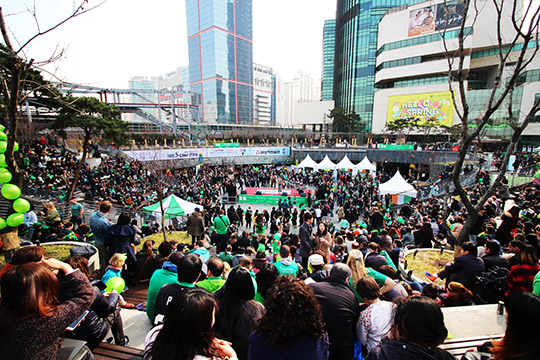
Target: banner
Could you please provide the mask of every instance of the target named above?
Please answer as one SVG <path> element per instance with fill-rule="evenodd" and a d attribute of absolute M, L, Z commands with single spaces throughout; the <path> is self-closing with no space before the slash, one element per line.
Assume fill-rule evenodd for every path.
<path fill-rule="evenodd" d="M 408 37 L 416 36 L 431 33 L 435 31 L 443 31 L 461 26 L 463 19 L 464 5 L 462 1 L 448 2 L 430 6 L 415 10 L 409 12 Z"/>
<path fill-rule="evenodd" d="M 386 124 L 391 123 L 398 119 L 419 119 L 418 125 L 424 124 L 429 120 L 435 120 L 439 126 L 453 126 L 453 121 L 454 107 L 450 91 L 443 92 L 392 96 L 388 97 L 387 119 Z"/>
<path fill-rule="evenodd" d="M 429 6 L 420 9 L 409 12 L 409 18 L 408 37 L 420 35 L 433 32 L 435 29 L 435 16 L 436 6 Z"/>
<path fill-rule="evenodd" d="M 256 156 L 290 156 L 291 152 L 289 147 L 235 147 L 231 148 L 206 148 L 184 149 L 163 149 L 151 150 L 129 151 L 125 151 L 125 154 L 134 159 L 141 161 L 172 160 L 181 159 L 199 159 L 199 163 L 202 158 L 216 158 Z"/>

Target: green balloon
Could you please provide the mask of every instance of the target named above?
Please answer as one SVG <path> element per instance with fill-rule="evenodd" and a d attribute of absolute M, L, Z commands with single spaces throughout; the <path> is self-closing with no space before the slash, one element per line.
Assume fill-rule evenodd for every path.
<path fill-rule="evenodd" d="M 4 229 L 7 225 L 6 221 L 2 218 L 0 218 L 0 230 Z"/>
<path fill-rule="evenodd" d="M 9 215 L 6 221 L 7 225 L 11 227 L 16 227 L 18 226 L 24 222 L 24 214 L 16 213 L 14 214 Z"/>
<path fill-rule="evenodd" d="M 7 167 L 5 156 L 4 154 L 0 154 L 0 167 Z"/>
<path fill-rule="evenodd" d="M 0 131 L 4 132 L 3 131 L 5 130 L 5 126 L 4 125 L 0 125 Z"/>
<path fill-rule="evenodd" d="M 13 204 L 13 209 L 18 213 L 25 213 L 29 211 L 30 209 L 30 203 L 26 199 L 20 198 L 16 200 L 15 200 Z"/>
<path fill-rule="evenodd" d="M 2 186 L 1 193 L 5 198 L 10 200 L 14 200 L 20 197 L 21 193 L 21 192 L 20 188 L 16 185 L 12 184 L 6 184 Z"/>
<path fill-rule="evenodd" d="M 12 178 L 12 174 L 6 169 L 4 168 L 0 168 L 1 170 L 5 170 L 4 171 L 0 171 L 0 183 L 4 184 L 10 182 Z"/>
<path fill-rule="evenodd" d="M 2 154 L 6 151 L 7 147 L 7 142 L 5 141 L 0 141 L 0 154 Z"/>
<path fill-rule="evenodd" d="M 119 294 L 124 290 L 125 286 L 125 282 L 123 278 L 119 277 L 112 277 L 107 281 L 106 286 L 105 292 L 112 292 L 112 290 L 116 290 Z"/>
<path fill-rule="evenodd" d="M 19 149 L 19 145 L 16 141 L 14 144 L 14 152 L 18 151 Z"/>
<path fill-rule="evenodd" d="M 280 240 L 281 238 L 281 234 L 277 233 L 275 234 L 274 235 L 274 239 L 276 240 Z"/>
<path fill-rule="evenodd" d="M 0 140 L 7 140 L 7 136 L 5 132 L 1 131 L 3 132 L 0 132 Z"/>

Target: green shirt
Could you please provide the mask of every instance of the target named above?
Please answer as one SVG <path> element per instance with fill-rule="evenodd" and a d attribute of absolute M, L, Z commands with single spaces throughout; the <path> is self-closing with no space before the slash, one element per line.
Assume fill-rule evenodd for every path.
<path fill-rule="evenodd" d="M 365 270 L 366 270 L 367 276 L 374 278 L 377 283 L 377 284 L 381 289 L 383 287 L 387 278 L 387 276 L 376 271 L 369 267 L 366 267 Z M 362 300 L 356 289 L 356 283 L 353 283 L 352 277 L 349 282 L 349 286 L 353 292 L 359 302 L 362 302 Z"/>
<path fill-rule="evenodd" d="M 80 217 L 83 210 L 83 206 L 79 203 L 77 203 L 71 205 L 71 213 L 72 217 L 78 218 Z"/>
<path fill-rule="evenodd" d="M 296 277 L 298 273 L 298 265 L 293 261 L 288 265 L 284 264 L 281 260 L 272 264 L 277 268 L 277 269 L 280 275 L 291 275 Z M 287 259 L 282 259 L 282 260 L 286 260 Z"/>
<path fill-rule="evenodd" d="M 234 256 L 233 258 L 232 254 L 225 252 L 223 252 L 219 254 L 219 258 L 224 262 L 228 262 L 231 266 L 231 267 L 233 266 L 233 262 Z"/>
<path fill-rule="evenodd" d="M 538 272 L 535 277 L 533 283 L 533 294 L 538 295 L 540 295 L 540 272 Z"/>
<path fill-rule="evenodd" d="M 227 216 L 223 215 L 221 215 L 215 217 L 213 223 L 216 233 L 222 235 L 227 233 L 228 226 L 230 225 L 230 221 Z"/>
<path fill-rule="evenodd" d="M 210 277 L 202 281 L 197 282 L 197 286 L 201 287 L 213 293 L 220 289 L 224 284 L 226 280 L 225 280 L 220 277 Z"/>

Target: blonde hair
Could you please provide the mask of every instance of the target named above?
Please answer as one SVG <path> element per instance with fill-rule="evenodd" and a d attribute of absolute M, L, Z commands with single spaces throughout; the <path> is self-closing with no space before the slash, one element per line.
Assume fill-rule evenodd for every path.
<path fill-rule="evenodd" d="M 43 206 L 46 210 L 47 208 L 47 212 L 49 212 L 54 209 L 55 209 L 55 206 L 53 202 L 49 201 L 45 202 L 44 201 Z"/>
<path fill-rule="evenodd" d="M 352 272 L 352 279 L 355 286 L 359 279 L 367 276 L 367 274 L 364 263 L 362 251 L 358 250 L 353 248 L 349 254 L 346 264 L 349 266 Z"/>
<path fill-rule="evenodd" d="M 115 267 L 122 267 L 124 264 L 126 259 L 126 255 L 124 254 L 116 253 L 110 258 L 109 263 L 109 264 Z"/>

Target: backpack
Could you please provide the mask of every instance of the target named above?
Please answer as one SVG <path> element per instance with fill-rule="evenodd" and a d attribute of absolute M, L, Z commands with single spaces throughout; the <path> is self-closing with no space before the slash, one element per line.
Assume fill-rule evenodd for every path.
<path fill-rule="evenodd" d="M 506 281 L 509 273 L 509 269 L 498 267 L 496 266 L 476 277 L 476 281 L 473 288 L 473 292 L 475 295 L 473 299 L 476 304 L 492 304 L 496 303 L 504 298 L 505 292 L 507 289 Z"/>

